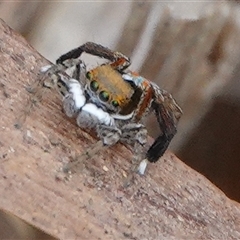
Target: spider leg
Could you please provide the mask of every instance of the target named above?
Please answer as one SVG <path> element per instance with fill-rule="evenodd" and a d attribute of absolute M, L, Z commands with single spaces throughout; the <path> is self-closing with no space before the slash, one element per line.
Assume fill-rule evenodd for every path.
<path fill-rule="evenodd" d="M 176 133 L 176 126 L 172 125 L 172 126 L 167 125 L 167 124 L 171 124 L 171 117 L 170 117 L 166 120 L 169 121 L 165 123 L 164 120 L 160 122 L 159 123 L 161 130 L 163 130 L 163 131 L 162 135 L 161 135 L 155 139 L 154 143 L 151 145 L 146 154 L 148 161 L 153 162 L 154 162 L 158 161 L 160 157 L 164 154 L 170 143 L 172 139 Z M 156 110 L 156 114 L 160 114 L 158 113 L 162 110 Z M 162 114 L 164 112 L 161 112 L 161 116 Z"/>
<path fill-rule="evenodd" d="M 47 73 L 46 75 L 45 73 L 49 71 L 52 67 L 51 65 L 47 65 L 40 70 L 40 73 L 44 73 L 44 75 L 40 74 L 38 81 L 37 81 L 30 85 L 26 87 L 26 90 L 30 93 L 32 94 L 29 98 L 27 105 L 24 108 L 20 115 L 17 119 L 15 125 L 16 128 L 20 129 L 26 120 L 27 116 L 34 110 L 34 108 L 38 102 L 42 102 L 41 101 L 46 89 L 45 87 L 50 88 L 54 87 L 52 86 L 54 85 L 50 83 L 46 83 L 49 81 Z"/>
<path fill-rule="evenodd" d="M 133 145 L 133 152 L 132 165 L 129 173 L 127 179 L 125 179 L 125 181 L 124 185 L 127 186 L 132 182 L 134 177 L 134 173 L 138 172 L 141 175 L 143 175 L 147 166 L 146 153 L 147 150 L 149 146 L 147 141 L 148 133 L 146 128 L 143 124 L 137 123 L 128 123 L 121 128 L 122 131 L 121 142 L 126 143 L 129 145 Z"/>
<path fill-rule="evenodd" d="M 152 104 L 152 107 L 154 111 L 162 133 L 159 137 L 156 138 L 154 142 L 148 150 L 146 155 L 148 160 L 151 162 L 156 162 L 163 155 L 177 131 L 177 126 L 176 128 L 177 123 L 181 116 L 182 112 L 181 108 L 177 105 L 175 101 L 170 94 L 163 90 L 162 90 L 153 84 L 153 87 L 155 91 L 155 98 Z"/>
<path fill-rule="evenodd" d="M 41 71 L 47 76 L 48 76 L 43 83 L 43 86 L 49 88 L 55 88 L 59 92 L 62 97 L 63 103 L 63 107 L 64 111 L 68 117 L 74 117 L 86 103 L 85 91 L 83 87 L 85 84 L 86 65 L 79 59 L 69 59 L 64 62 L 64 64 L 52 65 L 44 66 Z"/>
<path fill-rule="evenodd" d="M 86 77 L 85 79 L 86 73 L 86 66 L 84 62 L 79 59 L 68 59 L 63 62 L 64 63 L 57 65 L 60 66 L 63 64 L 65 68 L 65 72 L 72 78 L 77 80 L 83 85 L 87 84 L 86 83 Z"/>
<path fill-rule="evenodd" d="M 76 157 L 74 161 L 68 163 L 64 166 L 63 167 L 63 171 L 66 173 L 72 172 L 73 169 L 75 173 L 76 171 L 77 173 L 77 166 L 83 162 L 84 162 L 88 159 L 92 158 L 94 156 L 99 152 L 104 149 L 104 146 L 102 141 L 100 139 L 99 141 L 90 147 L 85 150 L 82 154 Z"/>
<path fill-rule="evenodd" d="M 75 59 L 79 58 L 83 52 L 106 59 L 112 62 L 109 64 L 111 65 L 113 69 L 115 69 L 119 71 L 122 71 L 127 68 L 130 64 L 130 59 L 121 53 L 119 52 L 115 52 L 99 44 L 98 44 L 91 42 L 87 42 L 79 47 L 74 49 L 59 57 L 56 62 L 58 64 L 64 64 L 65 60 Z"/>
<path fill-rule="evenodd" d="M 132 72 L 128 72 L 127 74 L 122 74 L 122 76 L 125 81 L 132 82 L 137 88 L 141 89 L 142 93 L 139 101 L 137 109 L 135 111 L 134 116 L 135 120 L 139 121 L 151 111 L 155 111 L 155 114 L 159 124 L 162 133 L 154 142 L 150 147 L 147 152 L 144 160 L 142 160 L 139 166 L 139 172 L 143 174 L 146 167 L 148 161 L 152 162 L 156 162 L 164 153 L 169 145 L 172 139 L 176 133 L 176 127 L 177 123 L 181 116 L 182 112 L 181 108 L 177 104 L 173 98 L 169 93 L 164 90 L 160 89 L 156 84 L 149 81 L 136 73 Z"/>
<path fill-rule="evenodd" d="M 79 157 L 78 156 L 74 162 L 70 162 L 63 167 L 64 172 L 68 172 L 75 168 L 74 171 L 76 171 L 76 166 L 85 161 L 95 156 L 96 156 L 96 154 L 105 149 L 116 144 L 119 140 L 120 139 L 121 131 L 117 128 L 103 125 L 99 125 L 97 129 L 98 135 L 101 138 L 98 142 L 94 144 L 85 151 Z"/>
<path fill-rule="evenodd" d="M 44 74 L 50 78 L 53 83 L 54 84 L 50 84 L 46 81 L 48 80 L 46 78 L 44 82 L 44 87 L 52 88 L 51 87 L 52 85 L 56 84 L 57 81 L 53 81 L 55 80 L 57 75 L 65 73 L 65 75 L 67 75 L 74 79 L 78 80 L 82 85 L 85 85 L 86 81 L 85 77 L 86 73 L 86 66 L 84 62 L 83 62 L 79 59 L 68 59 L 63 62 L 55 65 L 47 65 L 42 67 L 40 71 L 43 75 Z"/>
<path fill-rule="evenodd" d="M 87 98 L 85 95 L 84 89 L 81 84 L 81 83 L 65 74 L 58 73 L 57 75 L 53 75 L 57 78 L 57 88 L 61 94 L 63 98 L 63 109 L 65 113 L 68 117 L 76 117 L 76 120 L 79 127 L 83 128 L 90 128 L 94 129 L 99 125 L 114 126 L 115 124 L 114 118 L 107 112 L 93 103 L 87 102 Z"/>

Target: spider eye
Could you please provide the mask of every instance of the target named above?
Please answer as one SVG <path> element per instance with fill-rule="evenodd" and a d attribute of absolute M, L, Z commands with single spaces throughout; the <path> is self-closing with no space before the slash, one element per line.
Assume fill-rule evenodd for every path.
<path fill-rule="evenodd" d="M 113 99 L 112 104 L 114 107 L 118 107 L 119 105 L 119 104 L 117 100 L 114 100 Z"/>
<path fill-rule="evenodd" d="M 86 75 L 87 78 L 90 79 L 92 78 L 92 74 L 89 72 L 87 72 Z"/>
<path fill-rule="evenodd" d="M 109 99 L 109 93 L 105 91 L 101 91 L 99 94 L 100 101 L 101 100 L 105 102 L 107 102 Z"/>
<path fill-rule="evenodd" d="M 94 81 L 91 81 L 90 85 L 90 89 L 95 92 L 97 91 L 99 87 L 99 83 L 97 81 L 93 80 Z"/>

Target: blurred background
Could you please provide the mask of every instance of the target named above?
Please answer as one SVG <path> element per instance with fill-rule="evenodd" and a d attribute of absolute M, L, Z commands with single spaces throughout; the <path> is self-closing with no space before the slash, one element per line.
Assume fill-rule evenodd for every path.
<path fill-rule="evenodd" d="M 132 62 L 130 69 L 135 70 L 171 93 L 183 110 L 184 114 L 180 121 L 177 134 L 171 144 L 170 149 L 183 161 L 188 165 L 204 175 L 231 198 L 240 202 L 240 81 L 240 13 L 238 1 L 185 2 L 179 1 L 170 2 L 144 1 L 98 1 L 94 2 L 66 1 L 31 1 L 27 2 L 15 1 L 0 1 L 0 17 L 11 27 L 21 34 L 46 58 L 53 62 L 62 54 L 88 41 L 99 43 L 112 49 L 120 51 L 131 58 Z M 148 120 L 149 132 L 153 137 L 157 136 L 155 119 L 151 116 Z M 87 67 L 91 68 L 92 64 L 90 59 Z"/>

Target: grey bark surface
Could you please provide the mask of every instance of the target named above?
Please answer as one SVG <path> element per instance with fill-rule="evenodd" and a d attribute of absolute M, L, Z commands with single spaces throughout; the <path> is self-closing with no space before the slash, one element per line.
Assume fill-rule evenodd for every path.
<path fill-rule="evenodd" d="M 80 153 L 91 144 L 97 142 L 94 138 L 76 126 L 75 122 L 67 118 L 61 111 L 61 102 L 54 91 L 49 91 L 45 93 L 42 100 L 26 119 L 21 128 L 17 129 L 15 125 L 24 111 L 29 101 L 30 94 L 26 91 L 26 87 L 38 81 L 39 68 L 49 63 L 20 36 L 9 28 L 4 22 L 0 21 L 0 104 L 1 108 L 0 129 L 0 208 L 8 211 L 51 235 L 61 239 L 240 239 L 240 205 L 226 197 L 223 193 L 204 177 L 184 164 L 175 156 L 171 152 L 167 152 L 156 164 L 150 164 L 144 177 L 137 176 L 134 185 L 123 189 L 123 181 L 131 163 L 131 152 L 123 146 L 119 144 L 80 165 L 78 171 L 68 182 L 56 177 L 60 172 L 63 165 Z"/>

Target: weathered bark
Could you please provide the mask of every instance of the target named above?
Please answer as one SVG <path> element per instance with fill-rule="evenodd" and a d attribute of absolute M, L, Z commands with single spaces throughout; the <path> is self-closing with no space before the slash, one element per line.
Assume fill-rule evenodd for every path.
<path fill-rule="evenodd" d="M 16 129 L 15 125 L 28 103 L 29 93 L 25 90 L 26 86 L 37 81 L 40 67 L 48 63 L 21 37 L 0 21 L 0 95 L 1 113 L 0 124 L 1 128 L 0 149 L 0 208 L 8 211 L 54 236 L 63 239 L 160 239 L 240 239 L 240 205 L 226 197 L 223 193 L 205 178 L 185 165 L 170 152 L 166 153 L 158 163 L 150 165 L 144 177 L 137 176 L 135 184 L 126 189 L 122 187 L 125 174 L 130 165 L 131 153 L 121 145 L 117 145 L 94 158 L 84 163 L 68 182 L 55 177 L 61 167 L 91 143 L 97 141 L 79 128 L 61 112 L 61 103 L 54 92 L 49 92 L 44 95 L 43 100 L 38 106 L 28 117 L 20 129 Z"/>

